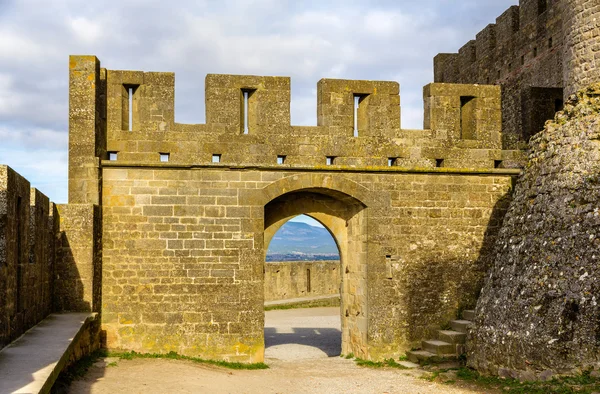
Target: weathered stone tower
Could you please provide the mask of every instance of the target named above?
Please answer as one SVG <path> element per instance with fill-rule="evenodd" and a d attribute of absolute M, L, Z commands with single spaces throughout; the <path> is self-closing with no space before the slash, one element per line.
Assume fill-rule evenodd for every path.
<path fill-rule="evenodd" d="M 565 97 L 595 82 L 600 81 L 600 3 L 596 0 L 562 0 L 564 44 L 563 48 L 564 64 L 563 68 Z"/>
<path fill-rule="evenodd" d="M 555 115 L 554 121 L 546 122 L 544 130 L 531 137 L 529 163 L 516 185 L 511 204 L 497 239 L 491 261 L 492 265 L 477 304 L 475 324 L 469 336 L 468 364 L 482 372 L 523 379 L 547 379 L 554 374 L 580 373 L 584 369 L 597 368 L 600 357 L 599 299 L 597 252 L 600 245 L 599 221 L 600 195 L 598 185 L 600 170 L 600 150 L 597 143 L 600 132 L 600 3 L 596 0 L 565 0 L 553 4 L 561 9 L 563 40 L 563 85 L 565 97 L 569 97 L 563 110 Z"/>

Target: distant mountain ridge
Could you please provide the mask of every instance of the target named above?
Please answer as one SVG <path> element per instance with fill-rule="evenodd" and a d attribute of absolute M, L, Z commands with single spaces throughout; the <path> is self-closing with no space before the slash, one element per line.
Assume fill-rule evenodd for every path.
<path fill-rule="evenodd" d="M 336 244 L 333 238 L 327 229 L 310 225 L 306 223 L 287 221 L 279 230 L 272 239 L 267 252 L 267 261 L 284 260 L 334 260 L 339 259 L 339 252 Z"/>

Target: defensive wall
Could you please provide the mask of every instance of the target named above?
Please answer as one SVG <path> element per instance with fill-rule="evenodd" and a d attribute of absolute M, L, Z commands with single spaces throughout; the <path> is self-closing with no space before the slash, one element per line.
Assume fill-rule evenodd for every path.
<path fill-rule="evenodd" d="M 341 265 L 339 260 L 333 261 L 296 261 L 274 262 L 266 262 L 264 267 L 264 294 L 265 302 L 298 298 L 313 297 L 332 295 L 336 295 L 340 293 L 341 276 Z"/>
<path fill-rule="evenodd" d="M 37 189 L 31 188 L 29 182 L 9 167 L 0 164 L 0 295 L 0 349 L 14 340 L 53 312 L 92 312 L 93 282 L 99 283 L 100 263 L 98 253 L 95 259 L 91 258 L 88 266 L 81 261 L 93 253 L 93 239 L 100 240 L 99 221 L 94 221 L 87 211 L 77 210 L 74 206 L 56 205 Z M 98 324 L 85 333 L 90 347 L 99 347 Z"/>
<path fill-rule="evenodd" d="M 503 148 L 508 149 L 526 148 L 530 137 L 543 129 L 546 121 L 552 119 L 557 111 L 562 109 L 565 98 L 595 81 L 600 65 L 600 47 L 596 44 L 600 33 L 600 20 L 596 17 L 600 11 L 600 4 L 593 0 L 520 0 L 519 5 L 511 7 L 496 19 L 496 23 L 490 24 L 455 53 L 441 53 L 434 58 L 434 81 L 442 83 L 488 84 L 499 85 L 502 89 L 502 100 Z"/>
<path fill-rule="evenodd" d="M 509 198 L 513 178 L 520 170 L 511 169 L 524 159 L 520 151 L 501 150 L 500 88 L 492 86 L 433 84 L 424 87 L 425 130 L 401 129 L 399 86 L 395 82 L 338 80 L 324 79 L 318 82 L 317 126 L 290 126 L 290 78 L 281 77 L 214 75 L 206 76 L 206 124 L 180 125 L 174 119 L 174 75 L 170 73 L 106 70 L 94 56 L 71 56 L 70 64 L 69 202 L 90 211 L 102 205 L 102 325 L 109 347 L 149 352 L 169 352 L 240 361 L 262 361 L 264 349 L 264 258 L 270 240 L 280 226 L 293 216 L 304 213 L 320 221 L 333 234 L 341 253 L 342 352 L 373 359 L 402 354 L 465 307 L 474 306 L 485 267 L 480 263 L 499 225 Z"/>
<path fill-rule="evenodd" d="M 52 278 L 55 266 L 54 252 L 55 248 L 55 236 L 57 232 L 56 209 L 42 193 L 35 189 L 30 189 L 30 183 L 6 166 L 0 166 L 0 294 L 4 295 L 0 299 L 0 348 L 6 345 L 48 315 L 52 309 Z"/>
<path fill-rule="evenodd" d="M 563 101 L 563 50 L 564 42 L 562 5 L 559 0 L 519 0 L 519 6 L 512 6 L 496 19 L 496 23 L 490 24 L 476 35 L 476 39 L 468 42 L 456 54 L 446 53 L 437 55 L 434 60 L 434 82 L 500 85 L 502 89 L 502 101 L 503 147 L 507 149 L 524 148 L 532 135 L 542 130 L 546 120 L 551 119 L 556 111 L 562 109 Z"/>

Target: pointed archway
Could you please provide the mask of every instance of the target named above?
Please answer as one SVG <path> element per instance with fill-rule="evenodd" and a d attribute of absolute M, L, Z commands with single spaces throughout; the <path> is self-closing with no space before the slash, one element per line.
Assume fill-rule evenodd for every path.
<path fill-rule="evenodd" d="M 342 192 L 325 188 L 308 188 L 285 193 L 272 199 L 264 208 L 264 245 L 265 255 L 272 238 L 281 226 L 293 217 L 304 214 L 316 219 L 330 232 L 338 247 L 341 265 L 341 280 L 340 293 L 341 303 L 340 312 L 342 336 L 341 354 L 353 354 L 359 357 L 367 357 L 367 329 L 368 325 L 367 292 L 367 269 L 366 258 L 367 254 L 366 207 L 362 202 Z"/>

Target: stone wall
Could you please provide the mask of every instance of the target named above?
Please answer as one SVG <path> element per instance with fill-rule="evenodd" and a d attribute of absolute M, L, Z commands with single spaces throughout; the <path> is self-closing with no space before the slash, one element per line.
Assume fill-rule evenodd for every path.
<path fill-rule="evenodd" d="M 60 232 L 57 237 L 55 275 L 54 287 L 55 311 L 76 311 L 83 312 L 92 311 L 99 312 L 101 308 L 101 240 L 101 217 L 99 207 L 91 204 L 62 204 L 57 206 L 60 218 Z"/>
<path fill-rule="evenodd" d="M 600 3 L 594 0 L 572 0 L 563 2 L 563 10 L 565 42 L 563 53 L 565 61 L 565 66 L 563 71 L 565 84 L 565 95 L 567 96 L 596 82 L 600 81 Z"/>
<path fill-rule="evenodd" d="M 525 379 L 547 379 L 554 374 L 580 373 L 582 369 L 597 366 L 600 349 L 600 335 L 598 298 L 600 299 L 598 254 L 600 243 L 600 145 L 600 83 L 579 93 L 566 104 L 564 111 L 558 113 L 554 122 L 548 122 L 545 130 L 531 139 L 531 153 L 525 173 L 517 182 L 514 195 L 490 260 L 492 266 L 477 304 L 475 324 L 469 339 L 469 364 L 483 372 Z"/>
<path fill-rule="evenodd" d="M 100 310 L 101 246 L 101 219 L 99 207 L 88 204 L 57 206 L 38 190 L 30 187 L 29 182 L 9 167 L 0 164 L 0 293 L 4 295 L 0 299 L 0 347 L 5 346 L 53 312 Z"/>
<path fill-rule="evenodd" d="M 101 277 L 102 321 L 109 347 L 159 353 L 172 351 L 209 358 L 262 362 L 264 350 L 264 258 L 268 241 L 282 224 L 297 214 L 309 214 L 325 225 L 335 237 L 341 256 L 342 352 L 373 359 L 401 354 L 455 315 L 458 309 L 474 305 L 484 267 L 481 263 L 505 209 L 516 170 L 508 170 L 523 160 L 521 151 L 501 150 L 500 88 L 492 86 L 432 84 L 424 88 L 425 130 L 405 130 L 400 127 L 399 85 L 393 82 L 322 79 L 317 85 L 318 126 L 290 126 L 290 78 L 276 77 L 209 75 L 206 79 L 206 124 L 184 125 L 174 121 L 174 74 L 100 69 L 94 56 L 72 56 L 71 61 L 71 99 L 70 148 L 75 151 L 70 166 L 71 204 L 102 204 Z M 90 226 L 86 236 L 75 239 L 95 239 Z"/>
<path fill-rule="evenodd" d="M 5 346 L 47 316 L 52 311 L 55 236 L 58 227 L 56 210 L 47 197 L 37 190 L 30 187 L 29 182 L 7 166 L 0 164 L 0 295 L 0 347 Z"/>
<path fill-rule="evenodd" d="M 363 299 L 364 307 L 348 307 L 348 314 L 368 316 L 369 344 L 364 354 L 376 358 L 381 355 L 401 354 L 430 332 L 455 316 L 457 309 L 474 306 L 483 270 L 480 259 L 500 222 L 512 184 L 511 176 L 499 175 L 433 173 L 429 174 L 400 173 L 372 174 L 342 172 L 305 174 L 293 171 L 259 170 L 148 168 L 125 168 L 107 162 L 103 169 L 103 327 L 108 332 L 108 346 L 139 351 L 162 352 L 174 351 L 206 357 L 248 361 L 262 359 L 264 234 L 267 202 L 279 195 L 295 191 L 321 189 L 320 193 L 352 193 L 367 204 L 362 252 L 342 251 L 343 283 L 353 275 L 364 275 L 365 284 L 356 283 L 342 292 L 354 291 L 354 299 Z M 335 202 L 324 198 L 323 207 L 305 212 L 315 216 Z M 362 255 L 366 266 L 350 266 L 350 257 Z M 343 224 L 331 230 L 337 240 L 342 239 Z M 358 232 L 359 222 L 348 231 Z"/>
<path fill-rule="evenodd" d="M 270 301 L 282 300 L 296 298 L 321 296 L 330 295 L 338 295 L 340 291 L 341 278 L 340 261 L 297 261 L 275 262 L 266 262 L 264 266 L 264 298 L 265 302 Z"/>
<path fill-rule="evenodd" d="M 513 6 L 496 19 L 496 23 L 489 25 L 476 35 L 476 39 L 468 42 L 455 54 L 446 53 L 437 55 L 434 60 L 434 82 L 497 85 L 502 86 L 502 148 L 507 149 L 526 148 L 526 144 L 531 136 L 543 129 L 544 123 L 547 119 L 551 119 L 556 111 L 562 108 L 563 92 L 563 49 L 564 41 L 561 0 L 519 0 L 520 6 Z M 583 0 L 578 3 L 591 5 L 592 1 Z M 584 50 L 583 45 L 577 56 L 581 59 Z M 570 7 L 571 2 L 564 1 Z"/>

